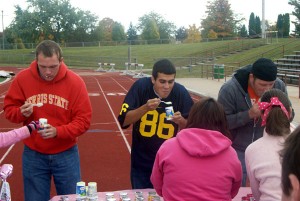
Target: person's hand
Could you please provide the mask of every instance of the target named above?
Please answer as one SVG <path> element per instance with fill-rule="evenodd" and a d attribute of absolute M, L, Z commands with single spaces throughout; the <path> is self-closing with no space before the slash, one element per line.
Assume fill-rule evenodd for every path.
<path fill-rule="evenodd" d="M 33 113 L 33 107 L 31 103 L 24 102 L 26 103 L 20 107 L 20 110 L 23 116 L 28 117 Z"/>
<path fill-rule="evenodd" d="M 39 121 L 33 121 L 31 122 L 27 125 L 27 126 L 30 132 L 30 133 L 35 130 L 39 129 L 40 127 Z"/>
<path fill-rule="evenodd" d="M 176 112 L 175 112 L 171 119 L 172 121 L 178 124 L 178 122 L 184 117 L 182 117 L 180 112 L 178 111 Z"/>
<path fill-rule="evenodd" d="M 57 133 L 56 132 L 56 128 L 52 126 L 49 124 L 47 124 L 44 128 L 44 129 L 38 131 L 38 132 L 43 139 L 48 139 L 56 137 Z"/>
<path fill-rule="evenodd" d="M 0 171 L 0 177 L 2 180 L 6 180 L 8 176 L 9 177 L 12 173 L 13 169 L 13 166 L 10 164 L 5 164 L 1 166 Z"/>
<path fill-rule="evenodd" d="M 179 128 L 181 129 L 186 127 L 187 120 L 183 117 L 179 111 L 175 112 L 173 116 L 170 120 L 177 124 L 178 124 Z"/>
<path fill-rule="evenodd" d="M 250 108 L 248 112 L 250 119 L 255 119 L 260 117 L 261 116 L 261 112 L 259 108 L 258 103 L 254 103 L 251 108 Z"/>
<path fill-rule="evenodd" d="M 155 110 L 159 105 L 161 101 L 159 98 L 155 98 L 153 99 L 149 99 L 145 105 L 146 105 L 147 111 Z"/>

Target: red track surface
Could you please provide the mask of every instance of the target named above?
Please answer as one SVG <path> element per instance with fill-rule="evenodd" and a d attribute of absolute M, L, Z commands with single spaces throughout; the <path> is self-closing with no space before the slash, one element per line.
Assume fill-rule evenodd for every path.
<path fill-rule="evenodd" d="M 80 136 L 78 144 L 79 148 L 81 164 L 82 180 L 86 182 L 95 181 L 98 185 L 98 191 L 111 191 L 122 190 L 131 188 L 130 181 L 130 156 L 131 134 L 131 128 L 124 130 L 121 129 L 117 121 L 117 117 L 119 112 L 125 95 L 136 79 L 129 76 L 120 75 L 120 73 L 101 73 L 93 71 L 81 70 L 75 70 L 84 79 L 89 93 L 93 110 L 93 114 L 90 129 L 84 135 Z M 12 176 L 8 178 L 12 193 L 12 200 L 17 201 L 23 200 L 22 162 L 21 162 L 23 146 L 23 142 L 18 142 L 10 149 L 0 149 L 0 155 L 3 160 L 0 164 L 9 163 L 14 165 L 14 171 Z M 4 116 L 3 111 L 1 111 L 0 120 L 0 132 L 7 131 L 22 126 L 19 124 L 14 124 L 7 121 Z M 0 85 L 0 100 L 1 108 L 3 108 L 3 100 L 11 81 Z M 0 69 L 11 71 L 16 73 L 21 69 L 13 68 L 7 68 L 3 67 Z M 56 195 L 54 186 L 52 184 L 51 197 Z M 199 100 L 199 96 L 191 95 L 195 101 Z"/>

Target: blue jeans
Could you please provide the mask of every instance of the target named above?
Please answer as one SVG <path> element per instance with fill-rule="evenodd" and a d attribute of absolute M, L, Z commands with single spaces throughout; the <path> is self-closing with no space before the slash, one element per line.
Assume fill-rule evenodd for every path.
<path fill-rule="evenodd" d="M 245 162 L 245 153 L 244 151 L 236 150 L 237 154 L 238 157 L 241 163 L 242 167 L 243 176 L 242 181 L 242 186 L 244 187 L 246 186 L 247 174 Z"/>
<path fill-rule="evenodd" d="M 132 189 L 140 189 L 153 188 L 153 186 L 150 180 L 151 172 L 151 171 L 149 172 L 145 171 L 137 170 L 133 168 L 131 168 L 131 179 Z"/>
<path fill-rule="evenodd" d="M 76 145 L 69 149 L 63 152 L 56 154 L 42 154 L 38 152 L 32 150 L 25 145 L 22 160 L 24 189 L 25 201 L 48 201 L 50 197 L 51 179 L 53 175 L 57 195 L 76 194 L 76 183 L 81 180 L 80 171 L 80 163 L 79 159 L 78 146 Z"/>

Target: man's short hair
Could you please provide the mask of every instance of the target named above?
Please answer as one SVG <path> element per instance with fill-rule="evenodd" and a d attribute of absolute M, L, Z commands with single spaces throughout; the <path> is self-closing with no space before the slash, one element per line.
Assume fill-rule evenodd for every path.
<path fill-rule="evenodd" d="M 62 59 L 62 51 L 59 45 L 55 42 L 51 40 L 43 40 L 36 48 L 36 60 L 41 52 L 44 56 L 48 57 L 52 57 L 55 53 L 56 54 L 60 62 Z"/>
<path fill-rule="evenodd" d="M 254 76 L 255 77 L 261 80 L 268 81 L 275 81 L 277 77 L 277 67 L 275 63 L 271 60 L 266 58 L 261 58 L 259 59 L 253 63 L 251 72 Z"/>
<path fill-rule="evenodd" d="M 152 72 L 152 76 L 154 77 L 155 81 L 158 75 L 158 73 L 161 73 L 169 75 L 175 74 L 176 76 L 176 69 L 174 65 L 170 60 L 166 59 L 162 59 L 158 61 L 154 64 Z"/>

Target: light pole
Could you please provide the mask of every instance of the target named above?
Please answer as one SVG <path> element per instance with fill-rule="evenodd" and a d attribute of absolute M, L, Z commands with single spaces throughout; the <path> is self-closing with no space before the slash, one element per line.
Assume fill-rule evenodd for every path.
<path fill-rule="evenodd" d="M 262 38 L 266 38 L 265 25 L 265 0 L 262 0 Z"/>
<path fill-rule="evenodd" d="M 4 32 L 4 26 L 3 13 L 3 9 L 2 11 L 2 26 L 3 30 L 2 35 L 2 49 L 4 50 L 5 49 L 4 46 L 4 37 L 5 39 Z"/>

